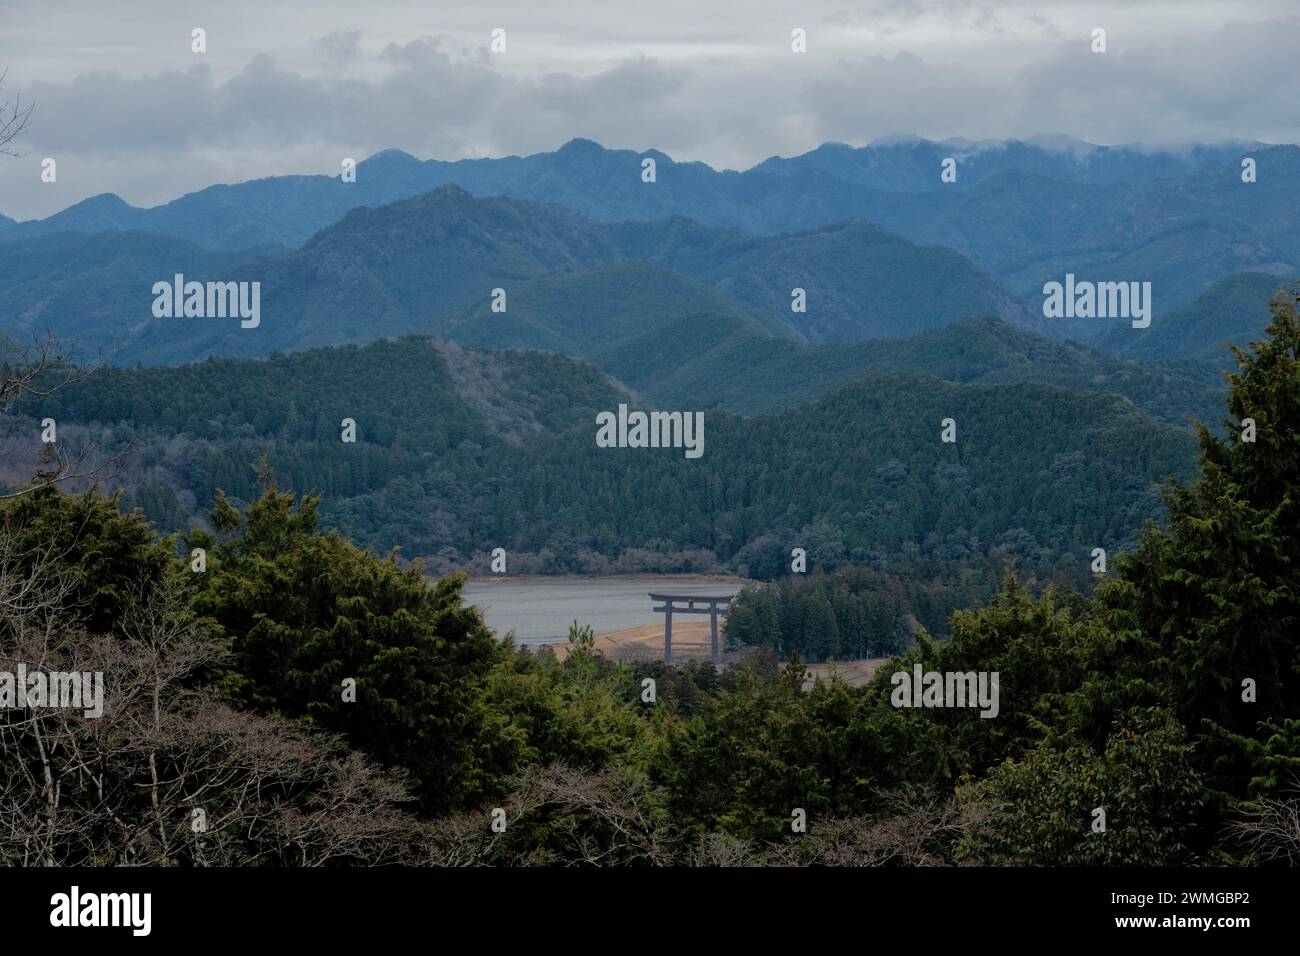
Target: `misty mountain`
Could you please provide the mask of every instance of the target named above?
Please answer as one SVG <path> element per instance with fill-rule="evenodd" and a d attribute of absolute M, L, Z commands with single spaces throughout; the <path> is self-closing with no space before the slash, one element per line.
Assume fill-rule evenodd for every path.
<path fill-rule="evenodd" d="M 1300 267 L 1300 200 L 1290 187 L 1300 169 L 1300 147 L 1248 143 L 1195 147 L 1181 151 L 1146 151 L 1132 147 L 1098 147 L 1061 137 L 1034 142 L 933 141 L 894 137 L 856 148 L 831 143 L 798 157 L 770 159 L 745 172 L 719 171 L 700 163 L 678 163 L 659 151 L 608 150 L 588 140 L 575 139 L 554 152 L 496 159 L 422 161 L 396 150 L 383 151 L 358 165 L 356 183 L 343 183 L 338 176 L 285 176 L 208 188 L 151 209 L 132 208 L 113 195 L 94 197 L 41 221 L 21 223 L 0 233 L 4 239 L 23 239 L 62 230 L 136 229 L 174 235 L 217 248 L 295 247 L 357 206 L 376 207 L 455 183 L 475 196 L 501 196 L 559 204 L 597 221 L 656 220 L 685 215 L 706 225 L 770 236 L 804 231 L 852 218 L 866 219 L 917 244 L 948 246 L 1005 280 L 1032 305 L 1045 281 L 1092 268 L 1107 280 L 1153 280 L 1164 309 L 1185 303 L 1217 279 L 1233 271 L 1296 272 Z M 1257 182 L 1242 183 L 1240 161 L 1248 155 L 1257 162 Z M 940 181 L 940 162 L 955 159 L 956 181 Z M 656 182 L 642 182 L 642 160 L 656 161 Z"/>
<path fill-rule="evenodd" d="M 479 345 L 548 347 L 587 357 L 657 323 L 700 311 L 742 316 L 769 333 L 821 341 L 905 335 L 976 313 L 994 314 L 1033 328 L 1048 326 L 973 264 L 949 250 L 916 246 L 865 222 L 848 222 L 789 236 L 751 237 L 678 218 L 650 223 L 596 223 L 558 206 L 544 206 L 503 198 L 477 199 L 458 187 L 449 186 L 377 209 L 357 208 L 292 252 L 231 264 L 239 253 L 205 251 L 191 243 L 143 234 L 64 235 L 0 245 L 0 269 L 12 265 L 14 276 L 0 301 L 0 327 L 17 334 L 46 327 L 91 349 L 124 343 L 119 362 L 178 363 L 215 354 L 248 357 L 406 334 L 434 334 Z M 151 286 L 179 272 L 189 280 L 260 282 L 260 325 L 246 329 L 232 319 L 153 317 Z M 636 260 L 646 267 L 590 276 L 584 274 Z M 791 291 L 806 289 L 807 312 L 792 312 Z M 493 288 L 506 291 L 506 313 L 490 310 Z M 115 235 L 129 236 L 122 251 L 115 249 Z"/>
<path fill-rule="evenodd" d="M 218 184 L 150 209 L 133 207 L 111 194 L 92 197 L 46 219 L 23 222 L 12 239 L 65 230 L 138 229 L 176 235 L 220 247 L 241 247 L 275 242 L 296 246 L 355 207 L 382 205 L 454 183 L 476 195 L 500 195 L 565 205 L 598 220 L 657 219 L 679 214 L 710 224 L 769 234 L 813 227 L 855 215 L 877 220 L 900 196 L 971 191 L 989 179 L 1032 180 L 1084 186 L 1136 185 L 1200 175 L 1209 168 L 1216 183 L 1222 168 L 1235 165 L 1244 153 L 1266 152 L 1294 163 L 1297 149 L 1254 143 L 1197 147 L 1175 152 L 1146 151 L 1136 147 L 1101 147 L 1060 136 L 1039 141 L 931 141 L 916 137 L 888 137 L 859 148 L 831 142 L 800 156 L 771 158 L 746 171 L 716 170 L 700 162 L 676 162 L 660 151 L 609 150 L 587 139 L 574 139 L 551 153 L 456 161 L 420 160 L 396 148 L 382 151 L 358 164 L 355 183 L 324 175 L 277 176 L 235 184 Z M 673 174 L 650 184 L 641 182 L 642 160 L 648 157 Z M 939 181 L 939 164 L 948 157 L 957 159 L 959 174 L 953 184 Z"/>

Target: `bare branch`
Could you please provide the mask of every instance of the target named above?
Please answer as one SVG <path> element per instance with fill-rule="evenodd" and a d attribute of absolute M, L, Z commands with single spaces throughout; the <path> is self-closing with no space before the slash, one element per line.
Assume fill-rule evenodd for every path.
<path fill-rule="evenodd" d="M 1280 796 L 1264 796 L 1250 803 L 1229 826 L 1229 832 L 1236 836 L 1258 863 L 1283 862 L 1291 866 L 1300 865 L 1300 787 Z"/>
<path fill-rule="evenodd" d="M 17 402 L 24 397 L 46 397 L 68 386 L 85 380 L 101 366 L 98 361 L 83 365 L 77 364 L 71 351 L 64 346 L 53 333 L 47 332 L 44 338 L 35 338 L 30 345 L 23 345 L 7 337 L 0 341 L 0 414 L 8 414 Z"/>
<path fill-rule="evenodd" d="M 0 415 L 9 414 L 22 400 L 44 398 L 84 381 L 102 367 L 103 355 L 88 364 L 78 364 L 73 354 L 50 332 L 26 346 L 7 338 L 0 341 Z M 74 448 L 59 442 L 43 445 L 40 454 L 40 466 L 35 469 L 32 479 L 16 490 L 0 494 L 0 501 L 29 494 L 42 488 L 71 482 L 86 485 L 115 479 L 134 448 L 130 445 L 111 454 L 106 454 L 95 441 Z M 6 456 L 17 460 L 17 453 Z"/>
<path fill-rule="evenodd" d="M 34 104 L 23 105 L 20 92 L 11 100 L 7 100 L 0 104 L 0 155 L 18 157 L 25 155 L 8 146 L 28 128 Z M 0 89 L 2 89 L 8 70 L 0 71 Z"/>

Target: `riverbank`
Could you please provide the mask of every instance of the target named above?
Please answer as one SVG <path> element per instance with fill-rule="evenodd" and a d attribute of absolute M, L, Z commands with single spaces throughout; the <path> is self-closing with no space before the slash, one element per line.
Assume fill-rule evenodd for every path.
<path fill-rule="evenodd" d="M 518 645 L 565 644 L 571 623 L 590 627 L 600 636 L 647 626 L 657 626 L 661 635 L 663 616 L 654 612 L 649 593 L 670 593 L 691 596 L 734 596 L 750 581 L 734 576 L 694 575 L 635 575 L 631 576 L 491 577 L 471 579 L 465 588 L 464 600 L 482 609 L 487 625 L 500 635 L 511 633 Z M 686 623 L 674 619 L 674 643 L 675 657 L 678 629 Z M 708 639 L 708 620 L 703 623 L 706 646 Z"/>

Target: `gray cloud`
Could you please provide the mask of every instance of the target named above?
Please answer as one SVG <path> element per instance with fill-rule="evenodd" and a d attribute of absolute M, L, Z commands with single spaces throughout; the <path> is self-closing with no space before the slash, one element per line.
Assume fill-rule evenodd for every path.
<path fill-rule="evenodd" d="M 312 41 L 328 64 L 334 68 L 345 68 L 361 56 L 361 38 L 362 34 L 360 30 L 336 30 L 317 38 Z"/>
<path fill-rule="evenodd" d="M 803 95 L 804 110 L 817 118 L 819 138 L 858 142 L 896 133 L 913 133 L 932 137 L 965 136 L 976 138 L 1005 137 L 1014 126 L 1004 84 L 959 64 L 929 63 L 914 54 L 902 52 L 890 57 L 874 56 L 839 63 L 822 76 L 810 82 Z"/>
<path fill-rule="evenodd" d="M 1097 55 L 1079 43 L 1063 45 L 1053 58 L 1030 65 L 1020 74 L 1018 116 L 1021 126 L 1036 121 L 1045 132 L 1052 117 L 1063 116 L 1074 120 L 1074 135 L 1102 142 L 1142 142 L 1152 144 L 1243 138 L 1293 143 L 1300 129 L 1300 82 L 1293 64 L 1294 37 L 1300 30 L 1300 18 L 1292 17 L 1260 23 L 1230 25 L 1209 35 L 1183 39 L 1174 43 L 1137 45 L 1126 43 L 1122 35 L 1109 41 L 1107 54 Z"/>
<path fill-rule="evenodd" d="M 0 36 L 0 66 L 10 67 L 9 85 L 37 104 L 24 159 L 0 162 L 0 211 L 20 218 L 48 214 L 97 192 L 114 191 L 135 204 L 154 204 L 207 184 L 295 172 L 336 172 L 341 156 L 360 158 L 391 145 L 425 157 L 456 158 L 552 149 L 578 135 L 615 147 L 660 148 L 673 156 L 741 169 L 770 155 L 799 153 L 829 139 L 858 144 L 893 133 L 980 139 L 1061 132 L 1098 142 L 1170 143 L 1245 138 L 1292 142 L 1300 125 L 1300 99 L 1288 44 L 1300 19 L 1277 17 L 1290 0 L 1263 0 L 1247 10 L 1212 0 L 1191 7 L 1167 2 L 983 2 L 979 0 L 886 0 L 847 9 L 841 0 L 807 4 L 794 14 L 779 0 L 754 0 L 741 15 L 682 0 L 666 0 L 652 9 L 577 3 L 546 12 L 517 0 L 484 13 L 473 3 L 440 5 L 438 11 L 378 0 L 362 8 L 332 0 L 265 7 L 254 0 L 232 0 L 217 10 L 141 0 L 150 15 L 132 24 L 85 0 L 49 7 L 34 0 L 10 0 L 13 29 Z M 202 22 L 209 31 L 209 53 L 199 58 L 188 51 L 188 29 Z M 487 53 L 488 30 L 499 24 L 509 29 L 508 54 Z M 1109 53 L 1091 54 L 1087 34 L 1094 24 L 1108 28 Z M 791 54 L 788 31 L 796 24 L 809 30 L 809 53 Z M 59 160 L 59 183 L 39 183 L 39 161 L 46 154 Z"/>

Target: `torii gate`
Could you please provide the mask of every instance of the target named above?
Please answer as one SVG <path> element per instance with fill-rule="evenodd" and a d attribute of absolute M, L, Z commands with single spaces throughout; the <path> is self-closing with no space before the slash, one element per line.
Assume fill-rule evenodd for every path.
<path fill-rule="evenodd" d="M 718 616 L 728 617 L 731 597 L 677 596 L 651 592 L 649 595 L 652 601 L 662 601 L 663 605 L 652 608 L 656 612 L 665 613 L 664 646 L 664 663 L 672 663 L 671 651 L 672 621 L 673 613 L 702 614 L 709 614 L 711 627 L 711 654 L 715 666 L 721 667 L 722 650 L 719 641 Z M 709 607 L 696 607 L 696 604 L 707 604 Z M 685 607 L 678 606 L 678 602 L 685 602 Z"/>

